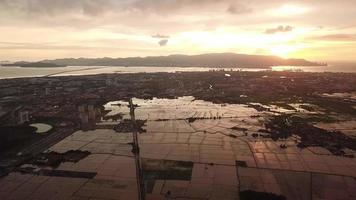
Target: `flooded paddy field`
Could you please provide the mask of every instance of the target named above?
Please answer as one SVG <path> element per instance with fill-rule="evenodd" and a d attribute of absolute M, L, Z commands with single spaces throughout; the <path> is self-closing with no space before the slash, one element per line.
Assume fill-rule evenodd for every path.
<path fill-rule="evenodd" d="M 348 115 L 330 114 L 327 120 L 323 114 L 329 110 L 311 103 L 262 102 L 238 103 L 215 103 L 190 96 L 183 96 L 175 98 L 153 98 L 149 99 L 137 98 L 132 99 L 135 109 L 136 127 L 132 126 L 128 100 L 118 100 L 99 103 L 79 104 L 74 112 L 78 117 L 80 129 L 51 146 L 41 154 L 31 159 L 6 176 L 0 179 L 0 199 L 137 199 L 137 178 L 133 148 L 133 132 L 137 130 L 146 194 L 146 199 L 265 199 L 349 199 L 355 199 L 356 181 L 356 162 L 355 155 L 356 145 L 352 147 L 356 130 L 355 118 Z M 316 138 L 308 136 L 308 132 L 312 134 L 326 134 L 328 141 L 320 141 Z M 301 126 L 306 129 L 295 128 Z"/>
<path fill-rule="evenodd" d="M 138 177 L 142 178 L 147 199 L 355 199 L 356 145 L 356 103 L 353 97 L 356 90 L 356 76 L 352 74 L 271 72 L 223 72 L 110 74 L 105 75 L 52 77 L 0 80 L 0 177 L 0 199 L 138 199 Z M 142 176 L 137 176 L 136 167 L 138 149 L 140 154 Z M 138 148 L 133 143 L 134 131 L 138 136 Z M 133 111 L 135 120 L 131 120 Z"/>

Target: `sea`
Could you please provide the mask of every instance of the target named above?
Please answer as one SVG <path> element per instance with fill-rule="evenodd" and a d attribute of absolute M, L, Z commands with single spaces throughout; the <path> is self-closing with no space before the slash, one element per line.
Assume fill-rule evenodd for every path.
<path fill-rule="evenodd" d="M 268 70 L 276 71 L 317 72 L 349 73 L 356 73 L 356 64 L 349 64 L 347 65 L 340 65 L 318 66 L 305 66 L 301 67 L 285 66 L 275 66 L 270 69 L 260 68 L 217 68 L 195 67 L 152 67 L 140 66 L 134 67 L 112 66 L 73 66 L 49 68 L 40 68 L 18 67 L 10 67 L 0 66 L 0 79 L 22 78 L 27 77 L 42 77 L 65 76 L 88 75 L 102 74 L 123 73 L 150 73 L 165 72 L 169 73 L 182 72 L 200 72 L 216 70 L 235 71 L 264 71 Z"/>

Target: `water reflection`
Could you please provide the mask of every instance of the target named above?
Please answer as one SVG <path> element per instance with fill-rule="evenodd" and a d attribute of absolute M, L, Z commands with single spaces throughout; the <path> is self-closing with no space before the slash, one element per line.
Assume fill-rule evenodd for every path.
<path fill-rule="evenodd" d="M 323 114 L 322 110 L 318 107 L 312 104 L 300 103 L 289 104 L 278 102 L 271 104 L 251 103 L 247 104 L 216 104 L 208 101 L 198 100 L 191 96 L 184 96 L 173 99 L 162 99 L 158 98 L 148 99 L 143 99 L 133 98 L 133 103 L 138 106 L 135 110 L 136 122 L 139 126 L 135 128 L 145 135 L 150 136 L 153 142 L 157 140 L 177 143 L 176 139 L 186 144 L 196 144 L 196 142 L 204 142 L 208 145 L 219 145 L 222 143 L 215 141 L 204 141 L 203 139 L 208 135 L 212 135 L 234 139 L 241 139 L 255 142 L 271 139 L 275 140 L 274 144 L 281 149 L 302 148 L 310 148 L 320 145 L 322 141 L 316 141 L 319 136 L 315 134 L 324 130 L 316 131 L 316 125 L 305 125 L 304 129 L 288 135 L 280 134 L 276 130 L 281 130 L 286 127 L 291 130 L 296 130 L 295 123 L 290 123 L 295 120 L 307 123 L 308 119 Z M 109 130 L 118 133 L 131 133 L 133 130 L 130 120 L 128 102 L 119 100 L 110 102 L 103 105 L 97 104 L 83 104 L 78 107 L 78 111 L 81 124 L 81 129 L 84 131 L 100 129 L 98 133 L 104 130 Z M 314 137 L 305 138 L 305 132 L 315 131 L 313 133 Z M 324 142 L 324 149 L 330 149 L 329 142 Z M 176 138 L 183 134 L 187 134 L 184 139 Z M 191 135 L 200 136 L 190 141 Z M 339 150 L 346 151 L 343 145 Z M 286 117 L 289 120 L 278 120 Z M 352 132 L 345 135 L 353 135 L 353 129 Z M 332 142 L 335 138 L 327 140 Z M 157 135 L 161 135 L 157 138 L 153 138 Z"/>
<path fill-rule="evenodd" d="M 348 158 L 334 155 L 322 147 L 298 148 L 296 144 L 302 139 L 295 135 L 281 140 L 273 141 L 263 129 L 267 117 L 294 113 L 309 115 L 307 110 L 319 110 L 311 104 L 266 105 L 262 104 L 217 104 L 188 97 L 182 97 L 175 99 L 133 99 L 133 103 L 137 105 L 137 117 L 144 120 L 146 133 L 138 135 L 147 197 L 193 199 L 237 199 L 240 191 L 244 195 L 264 195 L 273 193 L 282 194 L 289 199 L 308 199 L 311 192 L 318 194 L 332 194 L 337 184 L 345 194 L 351 195 L 356 185 L 355 177 L 356 167 L 354 158 Z M 137 199 L 137 184 L 132 147 L 132 134 L 123 127 L 115 132 L 114 127 L 129 118 L 128 102 L 122 101 L 115 101 L 101 105 L 90 103 L 78 106 L 78 113 L 83 130 L 77 131 L 51 147 L 49 150 L 58 153 L 49 153 L 40 162 L 48 160 L 48 156 L 53 157 L 52 161 L 61 161 L 58 166 L 38 170 L 38 166 L 22 165 L 20 169 L 24 172 L 35 168 L 32 172 L 41 172 L 41 175 L 26 174 L 22 175 L 12 173 L 2 183 L 6 186 L 21 185 L 11 194 L 20 195 L 23 187 L 25 192 L 31 191 L 33 199 L 50 198 L 58 194 L 64 194 L 69 196 L 56 199 L 70 199 L 70 197 L 82 199 L 112 199 L 112 193 L 123 199 Z M 44 186 L 32 187 L 33 182 Z"/>
<path fill-rule="evenodd" d="M 0 79 L 9 78 L 30 77 L 53 76 L 60 76 L 83 75 L 91 75 L 109 73 L 151 73 L 166 72 L 170 73 L 181 72 L 204 72 L 214 70 L 237 71 L 263 71 L 267 70 L 278 71 L 293 71 L 316 72 L 342 72 L 355 73 L 356 71 L 355 64 L 336 64 L 338 65 L 320 66 L 272 66 L 271 69 L 251 68 L 215 68 L 193 67 L 128 67 L 114 66 L 110 67 L 94 66 L 70 66 L 66 67 L 46 68 L 38 68 L 4 67 L 0 67 Z"/>
<path fill-rule="evenodd" d="M 246 105 L 242 104 L 215 104 L 211 102 L 201 100 L 197 100 L 191 96 L 185 96 L 183 97 L 179 97 L 175 99 L 163 99 L 155 98 L 147 100 L 148 99 L 141 99 L 133 98 L 133 102 L 139 106 L 135 110 L 136 119 L 157 121 L 164 120 L 185 120 L 190 118 L 197 119 L 216 119 L 223 118 L 246 117 L 256 114 L 256 110 L 250 108 Z M 109 111 L 108 116 L 113 116 L 118 114 L 122 115 L 124 119 L 129 119 L 129 112 L 128 103 L 123 101 L 113 101 L 108 103 L 104 105 L 105 109 Z"/>
<path fill-rule="evenodd" d="M 33 123 L 35 124 L 30 124 L 30 126 L 35 127 L 37 129 L 36 132 L 36 133 L 43 134 L 49 132 L 53 127 L 50 125 L 42 123 Z"/>

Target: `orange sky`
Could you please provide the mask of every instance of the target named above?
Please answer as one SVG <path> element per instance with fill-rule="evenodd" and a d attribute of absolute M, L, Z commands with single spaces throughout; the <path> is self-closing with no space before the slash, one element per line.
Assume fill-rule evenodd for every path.
<path fill-rule="evenodd" d="M 356 0 L 301 0 L 297 1 L 285 0 L 252 0 L 248 1 L 234 0 L 94 0 L 0 0 L 0 60 L 37 60 L 68 57 L 119 57 L 182 54 L 196 54 L 216 52 L 229 52 L 251 54 L 277 55 L 283 57 L 304 58 L 317 61 L 355 61 L 356 43 Z"/>

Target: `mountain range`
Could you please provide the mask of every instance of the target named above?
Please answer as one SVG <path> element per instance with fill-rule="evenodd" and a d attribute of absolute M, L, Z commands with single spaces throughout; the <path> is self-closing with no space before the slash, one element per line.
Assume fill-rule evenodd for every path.
<path fill-rule="evenodd" d="M 247 68 L 268 68 L 272 66 L 279 66 L 283 65 L 290 66 L 315 66 L 326 65 L 323 63 L 319 63 L 308 61 L 304 59 L 286 59 L 275 56 L 257 55 L 252 55 L 229 53 L 210 53 L 212 54 L 190 55 L 179 55 L 159 56 L 139 57 L 117 58 L 111 58 L 107 57 L 101 58 L 68 58 L 49 60 L 45 60 L 38 62 L 30 63 L 32 62 L 17 62 L 5 65 L 7 66 L 40 67 L 73 66 L 145 66 L 168 67 L 210 67 Z"/>

